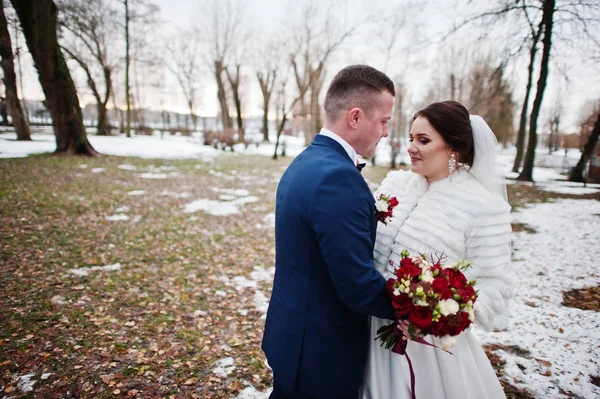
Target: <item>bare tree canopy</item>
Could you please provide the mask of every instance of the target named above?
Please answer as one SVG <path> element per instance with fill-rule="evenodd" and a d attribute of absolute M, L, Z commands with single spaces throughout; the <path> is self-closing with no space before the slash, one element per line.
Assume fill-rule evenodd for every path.
<path fill-rule="evenodd" d="M 244 10 L 240 4 L 231 0 L 210 0 L 205 3 L 202 12 L 204 18 L 197 27 L 197 34 L 203 38 L 207 44 L 207 61 L 213 71 L 217 86 L 217 91 L 222 125 L 224 129 L 233 129 L 233 123 L 230 114 L 225 83 L 227 68 L 230 62 L 234 62 L 235 55 L 243 39 L 243 16 Z"/>
<path fill-rule="evenodd" d="M 200 72 L 201 62 L 199 58 L 200 49 L 198 36 L 191 32 L 182 32 L 171 39 L 167 45 L 168 59 L 164 61 L 179 84 L 186 101 L 191 117 L 194 130 L 197 130 L 197 113 Z"/>
<path fill-rule="evenodd" d="M 118 27 L 117 19 L 118 15 L 116 10 L 105 0 L 91 2 L 83 0 L 60 0 L 57 4 L 60 11 L 59 21 L 62 27 L 67 31 L 63 36 L 63 49 L 67 55 L 77 63 L 85 73 L 88 85 L 96 102 L 98 115 L 97 128 L 97 135 L 110 135 L 111 127 L 107 117 L 107 105 L 112 93 L 112 75 L 116 62 L 110 54 L 111 50 L 109 46 L 115 39 L 114 34 Z M 98 87 L 101 79 L 103 83 L 103 88 Z"/>

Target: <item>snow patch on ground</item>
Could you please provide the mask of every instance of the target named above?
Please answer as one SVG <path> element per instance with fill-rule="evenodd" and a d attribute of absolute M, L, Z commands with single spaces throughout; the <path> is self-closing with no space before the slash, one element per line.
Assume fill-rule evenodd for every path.
<path fill-rule="evenodd" d="M 119 214 L 107 216 L 104 218 L 108 221 L 125 221 L 129 220 L 129 216 L 121 213 L 122 214 Z"/>
<path fill-rule="evenodd" d="M 231 357 L 226 357 L 228 358 L 221 359 L 216 362 L 216 366 L 212 371 L 213 373 L 219 377 L 223 378 L 228 376 L 228 375 L 232 373 L 235 368 L 234 363 L 234 359 Z"/>
<path fill-rule="evenodd" d="M 203 211 L 212 215 L 219 216 L 226 216 L 234 214 L 240 214 L 241 212 L 239 208 L 235 203 L 231 202 L 224 202 L 207 199 L 199 199 L 187 204 L 183 206 L 186 213 L 191 213 L 199 211 Z"/>
<path fill-rule="evenodd" d="M 199 199 L 184 205 L 183 204 L 184 212 L 191 213 L 201 211 L 217 216 L 227 216 L 242 213 L 241 207 L 245 204 L 261 201 L 257 196 L 248 196 L 236 198 L 231 194 L 225 194 L 228 195 L 232 195 L 232 197 L 227 197 L 227 199 L 234 199 L 229 201 L 219 201 L 208 199 Z M 248 193 L 246 190 L 236 190 L 239 192 Z"/>
<path fill-rule="evenodd" d="M 482 344 L 514 345 L 531 352 L 531 357 L 527 359 L 512 353 L 500 351 L 499 353 L 507 362 L 504 378 L 517 386 L 531 390 L 536 397 L 561 397 L 560 389 L 572 392 L 580 397 L 600 397 L 600 388 L 590 382 L 590 373 L 598 375 L 597 351 L 600 340 L 600 315 L 596 312 L 561 306 L 563 291 L 600 284 L 600 272 L 596 263 L 600 256 L 600 230 L 598 226 L 600 210 L 600 202 L 593 200 L 564 200 L 533 205 L 513 213 L 514 220 L 532 227 L 537 233 L 518 232 L 513 234 L 513 269 L 520 282 L 511 307 L 508 330 L 502 332 L 486 333 L 472 329 Z"/>
<path fill-rule="evenodd" d="M 262 392 L 258 391 L 252 386 L 248 387 L 247 387 L 234 399 L 266 399 L 270 395 L 273 390 L 274 389 L 270 388 L 265 392 Z"/>
<path fill-rule="evenodd" d="M 17 388 L 24 393 L 31 392 L 33 389 L 33 387 L 36 382 L 37 381 L 32 378 L 36 375 L 34 374 L 28 374 L 18 377 L 18 379 Z"/>
<path fill-rule="evenodd" d="M 189 198 L 193 195 L 191 193 L 187 192 L 178 193 L 174 192 L 166 191 L 166 190 L 161 193 L 162 196 L 166 196 L 183 199 L 188 198 Z"/>
<path fill-rule="evenodd" d="M 545 191 L 563 194 L 580 195 L 590 194 L 594 194 L 600 192 L 600 184 L 588 184 L 584 186 L 584 183 L 579 183 L 564 181 L 555 181 L 551 182 L 542 182 L 537 184 L 537 188 Z"/>
<path fill-rule="evenodd" d="M 116 271 L 121 270 L 121 265 L 120 263 L 116 263 L 111 265 L 86 267 L 75 269 L 70 269 L 69 272 L 76 275 L 81 277 L 86 276 L 88 276 L 89 272 L 94 271 Z"/>

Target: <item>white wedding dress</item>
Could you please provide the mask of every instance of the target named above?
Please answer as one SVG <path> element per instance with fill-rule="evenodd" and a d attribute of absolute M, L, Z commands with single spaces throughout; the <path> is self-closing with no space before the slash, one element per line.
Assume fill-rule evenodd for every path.
<path fill-rule="evenodd" d="M 473 264 L 465 273 L 469 279 L 477 279 L 476 290 L 480 291 L 475 306 L 476 317 L 475 326 L 488 331 L 495 327 L 505 328 L 508 309 L 508 299 L 512 296 L 514 281 L 509 271 L 511 254 L 510 206 L 498 195 L 491 194 L 467 171 L 461 168 L 449 178 L 429 184 L 424 177 L 405 171 L 390 172 L 377 191 L 396 196 L 399 202 L 391 222 L 386 225 L 379 223 L 375 248 L 375 265 L 387 279 L 392 276 L 389 260 L 398 264 L 402 249 L 410 250 L 411 255 L 426 254 L 444 254 L 447 258 L 444 264 L 449 265 L 459 260 L 469 260 Z M 409 341 L 407 351 L 413 364 L 416 381 L 415 394 L 418 399 L 470 399 L 505 398 L 503 390 L 485 353 L 471 332 L 468 330 L 457 336 L 457 344 L 447 353 L 439 349 Z M 362 399 L 395 399 L 410 398 L 410 374 L 406 358 L 381 347 L 375 339 L 377 329 L 391 321 L 370 317 L 371 340 L 361 395 Z M 426 341 L 441 346 L 438 339 L 427 336 Z"/>

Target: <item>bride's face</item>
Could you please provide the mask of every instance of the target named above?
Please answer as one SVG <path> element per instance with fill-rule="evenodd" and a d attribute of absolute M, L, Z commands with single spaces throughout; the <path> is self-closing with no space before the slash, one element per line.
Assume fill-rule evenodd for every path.
<path fill-rule="evenodd" d="M 419 116 L 413 123 L 410 131 L 408 153 L 410 157 L 412 166 L 411 169 L 414 173 L 425 176 L 430 183 L 434 181 L 441 180 L 449 175 L 448 164 L 451 154 L 450 148 L 441 136 L 429 122 L 425 117 Z"/>

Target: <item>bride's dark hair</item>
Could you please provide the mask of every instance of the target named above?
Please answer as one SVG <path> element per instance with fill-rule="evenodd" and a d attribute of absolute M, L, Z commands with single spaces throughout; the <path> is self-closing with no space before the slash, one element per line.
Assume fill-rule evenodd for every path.
<path fill-rule="evenodd" d="M 425 117 L 434 128 L 442 136 L 444 140 L 454 151 L 458 153 L 458 161 L 472 166 L 474 157 L 474 150 L 473 133 L 468 110 L 461 104 L 455 101 L 450 100 L 446 101 L 433 103 L 414 114 L 413 121 L 420 116 Z"/>

